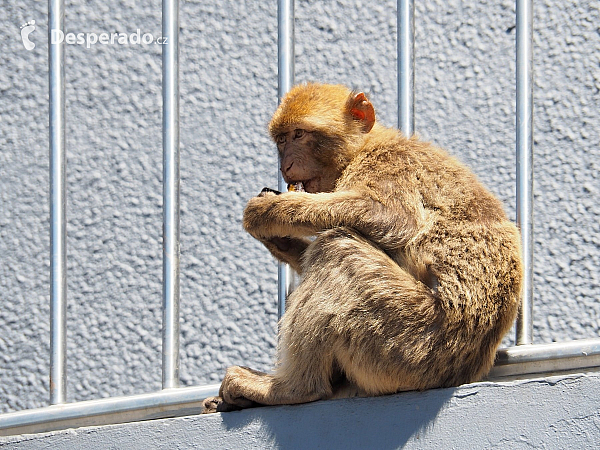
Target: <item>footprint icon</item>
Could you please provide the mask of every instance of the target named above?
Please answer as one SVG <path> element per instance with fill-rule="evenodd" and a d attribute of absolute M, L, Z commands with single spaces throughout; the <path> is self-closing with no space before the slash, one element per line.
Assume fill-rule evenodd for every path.
<path fill-rule="evenodd" d="M 21 26 L 21 35 L 24 46 L 29 51 L 35 48 L 35 44 L 29 40 L 29 36 L 35 29 L 35 20 L 26 23 Z"/>

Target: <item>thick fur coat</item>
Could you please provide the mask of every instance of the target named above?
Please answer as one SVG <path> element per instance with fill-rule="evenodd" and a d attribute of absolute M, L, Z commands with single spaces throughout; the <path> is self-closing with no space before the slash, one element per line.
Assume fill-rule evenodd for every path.
<path fill-rule="evenodd" d="M 498 345 L 515 318 L 520 300 L 522 269 L 518 229 L 507 217 L 500 202 L 480 183 L 468 168 L 439 148 L 378 124 L 369 99 L 342 86 L 303 84 L 292 89 L 275 113 L 268 129 L 279 148 L 283 177 L 290 183 L 303 182 L 307 192 L 264 193 L 250 200 L 244 213 L 244 227 L 276 256 L 302 274 L 301 284 L 287 299 L 287 310 L 281 322 L 277 365 L 271 375 L 240 367 L 230 367 L 221 387 L 220 397 L 206 400 L 207 411 L 224 410 L 257 405 L 290 404 L 351 395 L 377 395 L 455 385 L 478 380 L 491 369 Z"/>

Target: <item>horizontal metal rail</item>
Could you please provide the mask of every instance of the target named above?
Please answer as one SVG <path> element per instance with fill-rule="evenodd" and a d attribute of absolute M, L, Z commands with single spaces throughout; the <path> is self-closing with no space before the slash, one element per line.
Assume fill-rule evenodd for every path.
<path fill-rule="evenodd" d="M 21 411 L 0 415 L 0 436 L 36 433 L 85 426 L 94 426 L 182 416 L 197 414 L 201 411 L 203 398 L 218 394 L 219 385 L 208 385 L 199 387 L 168 389 L 155 393 L 55 405 L 37 409 Z M 560 343 L 525 345 L 498 350 L 495 365 L 485 381 L 499 381 L 508 377 L 541 375 L 560 372 L 579 372 L 600 369 L 600 339 L 588 339 Z"/>
<path fill-rule="evenodd" d="M 538 374 L 556 373 L 583 369 L 600 368 L 600 339 L 596 338 L 546 344 L 524 345 L 502 349 L 497 352 L 495 364 L 487 378 L 491 380 L 505 377 Z"/>
<path fill-rule="evenodd" d="M 95 426 L 198 414 L 202 409 L 202 403 L 205 398 L 218 394 L 219 385 L 208 385 L 200 387 L 167 389 L 154 393 L 61 404 L 0 415 L 0 436 L 4 436 L 44 432 L 86 426 Z"/>

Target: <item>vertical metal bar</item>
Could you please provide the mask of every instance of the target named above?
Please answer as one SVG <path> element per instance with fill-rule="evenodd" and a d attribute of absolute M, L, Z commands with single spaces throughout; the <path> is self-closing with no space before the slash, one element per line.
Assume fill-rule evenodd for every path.
<path fill-rule="evenodd" d="M 180 248 L 180 165 L 179 141 L 179 0 L 162 0 L 162 35 L 166 42 L 162 48 L 163 141 L 163 275 L 162 382 L 163 389 L 179 387 L 179 344 L 180 338 L 179 315 L 180 291 L 180 266 L 179 262 Z"/>
<path fill-rule="evenodd" d="M 414 67 L 415 63 L 414 48 L 414 0 L 398 0 L 397 7 L 398 59 L 398 127 L 406 136 L 410 137 L 414 132 Z"/>
<path fill-rule="evenodd" d="M 278 0 L 278 95 L 280 100 L 290 90 L 294 83 L 294 62 L 295 58 L 294 51 L 294 0 Z M 280 319 L 285 311 L 285 305 L 286 299 L 292 288 L 294 281 L 294 273 L 288 265 L 283 263 L 279 263 L 278 270 L 278 317 Z M 287 186 L 279 170 L 278 183 L 278 189 L 283 192 L 287 191 Z"/>
<path fill-rule="evenodd" d="M 517 320 L 516 337 L 517 345 L 532 344 L 533 328 L 532 322 L 533 318 L 533 0 L 516 0 L 516 140 L 517 174 L 517 209 L 516 220 L 521 232 L 521 238 L 524 267 L 524 278 L 522 303 Z"/>
<path fill-rule="evenodd" d="M 51 285 L 50 294 L 51 305 L 50 310 L 50 404 L 64 403 L 66 399 L 66 294 L 66 178 L 65 111 L 64 43 L 52 43 L 52 31 L 57 30 L 64 31 L 64 0 L 50 0 L 48 4 L 49 14 L 48 40 L 49 56 L 49 136 L 50 158 L 50 250 L 51 254 L 50 269 L 51 273 L 50 280 Z"/>

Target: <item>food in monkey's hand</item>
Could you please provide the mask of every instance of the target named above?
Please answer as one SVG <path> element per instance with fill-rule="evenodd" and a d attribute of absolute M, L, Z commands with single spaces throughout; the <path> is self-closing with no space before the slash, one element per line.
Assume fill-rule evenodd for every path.
<path fill-rule="evenodd" d="M 288 184 L 288 192 L 305 192 L 303 183 L 302 182 L 298 182 L 293 184 Z M 264 187 L 261 191 L 259 195 L 263 195 L 266 193 L 272 193 L 276 195 L 282 194 L 281 193 L 281 192 L 277 190 L 269 188 L 270 187 Z"/>
<path fill-rule="evenodd" d="M 499 200 L 481 184 L 469 169 L 440 148 L 377 122 L 374 107 L 365 94 L 340 86 L 311 83 L 293 87 L 280 104 L 269 125 L 269 131 L 278 148 L 281 173 L 290 190 L 276 195 L 265 192 L 248 200 L 243 219 L 244 228 L 274 255 L 302 276 L 299 286 L 286 298 L 286 309 L 279 325 L 278 362 L 270 375 L 237 365 L 227 370 L 217 397 L 205 400 L 205 412 L 226 411 L 260 405 L 294 404 L 332 398 L 389 394 L 403 391 L 455 386 L 481 379 L 490 369 L 503 336 L 511 327 L 519 305 L 523 277 L 519 230 L 507 217 Z M 297 194 L 302 190 L 312 195 Z"/>
<path fill-rule="evenodd" d="M 302 182 L 298 182 L 293 184 L 288 184 L 288 191 L 293 192 L 305 192 L 304 186 Z"/>

